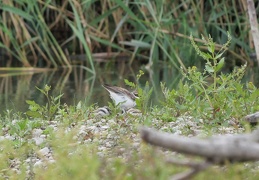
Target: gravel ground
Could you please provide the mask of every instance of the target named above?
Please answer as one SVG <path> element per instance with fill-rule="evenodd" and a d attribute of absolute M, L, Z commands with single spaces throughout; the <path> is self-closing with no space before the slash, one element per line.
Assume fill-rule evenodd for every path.
<path fill-rule="evenodd" d="M 98 151 L 97 153 L 99 157 L 114 155 L 127 159 L 130 155 L 132 151 L 137 151 L 140 147 L 141 141 L 138 130 L 139 124 L 143 124 L 143 118 L 126 115 L 123 116 L 99 118 L 92 118 L 75 123 L 65 129 L 66 133 L 76 129 L 77 134 L 74 138 L 76 139 L 78 144 L 90 144 L 94 143 L 98 144 Z M 44 167 L 49 163 L 55 163 L 52 153 L 52 149 L 45 143 L 48 137 L 49 136 L 43 133 L 43 128 L 32 129 L 32 135 L 30 141 L 42 148 L 39 151 L 34 153 L 23 162 L 16 158 L 11 161 L 11 168 L 18 173 L 20 172 L 19 168 L 22 163 L 27 163 L 27 173 L 30 174 L 32 169 L 36 167 Z M 203 137 L 207 136 L 207 133 L 202 129 L 203 121 L 201 120 L 195 120 L 189 116 L 177 117 L 176 121 L 170 122 L 164 122 L 159 119 L 150 119 L 149 126 L 162 131 L 170 132 L 176 135 L 184 135 L 190 137 L 194 136 Z M 229 126 L 231 127 L 222 127 L 219 129 L 219 133 L 226 134 L 232 134 L 244 132 L 244 128 L 236 128 Z M 61 128 L 59 121 L 50 121 L 47 128 L 52 128 L 53 131 L 57 131 Z M 5 139 L 12 140 L 16 138 L 7 133 L 0 137 L 0 141 Z M 164 152 L 162 153 L 173 154 L 175 153 L 162 150 Z M 8 129 L 3 129 L 4 132 L 8 132 Z M 16 124 L 15 120 L 11 123 Z"/>

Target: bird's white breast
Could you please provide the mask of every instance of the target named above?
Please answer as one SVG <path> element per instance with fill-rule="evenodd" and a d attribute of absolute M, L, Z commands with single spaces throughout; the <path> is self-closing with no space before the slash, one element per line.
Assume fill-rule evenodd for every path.
<path fill-rule="evenodd" d="M 117 104 L 121 103 L 121 108 L 126 109 L 128 109 L 134 107 L 136 105 L 135 101 L 128 96 L 127 95 L 119 94 L 112 92 L 110 92 L 110 95 L 113 100 L 114 100 L 116 105 L 119 105 Z"/>

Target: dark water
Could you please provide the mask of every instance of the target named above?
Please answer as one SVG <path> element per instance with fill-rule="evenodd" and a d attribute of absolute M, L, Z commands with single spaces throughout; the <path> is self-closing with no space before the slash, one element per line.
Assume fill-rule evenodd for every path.
<path fill-rule="evenodd" d="M 65 103 L 69 105 L 75 105 L 80 101 L 88 105 L 95 104 L 99 106 L 103 106 L 108 104 L 108 101 L 111 102 L 108 93 L 101 85 L 105 83 L 128 88 L 124 83 L 124 79 L 127 79 L 133 82 L 136 82 L 136 76 L 140 70 L 143 70 L 145 74 L 140 78 L 140 85 L 143 87 L 147 81 L 154 90 L 151 100 L 153 104 L 157 104 L 161 98 L 160 81 L 165 82 L 167 87 L 171 89 L 176 87 L 179 81 L 182 77 L 178 70 L 171 67 L 167 64 L 161 64 L 156 66 L 150 71 L 146 70 L 144 66 L 138 65 L 132 68 L 124 64 L 125 65 L 113 66 L 106 66 L 98 68 L 95 76 L 90 73 L 83 67 L 75 67 L 70 71 L 66 68 L 57 70 L 38 73 L 25 72 L 16 74 L 3 72 L 0 72 L 0 97 L 1 105 L 0 103 L 1 113 L 5 112 L 7 109 L 17 111 L 25 112 L 28 110 L 28 106 L 25 101 L 28 100 L 33 100 L 40 104 L 46 104 L 46 97 L 38 90 L 34 87 L 44 88 L 46 84 L 51 86 L 51 95 L 56 96 L 62 93 L 61 104 Z M 245 76 L 244 81 L 250 81 L 257 85 L 259 84 L 258 72 L 258 68 L 248 68 Z"/>
<path fill-rule="evenodd" d="M 50 93 L 53 97 L 62 94 L 61 103 L 65 103 L 69 105 L 75 105 L 80 101 L 88 105 L 95 104 L 99 106 L 108 105 L 108 101 L 111 101 L 107 92 L 101 85 L 105 83 L 128 88 L 130 87 L 125 86 L 124 79 L 128 79 L 129 81 L 136 82 L 136 76 L 141 68 L 146 73 L 140 78 L 140 82 L 143 86 L 147 80 L 150 84 L 150 86 L 159 87 L 159 79 L 175 79 L 172 69 L 169 73 L 167 69 L 163 71 L 163 66 L 152 72 L 145 70 L 144 66 L 140 66 L 130 67 L 124 64 L 118 66 L 106 66 L 98 68 L 95 76 L 90 73 L 83 67 L 75 67 L 70 71 L 66 68 L 57 70 L 38 73 L 27 72 L 19 73 L 12 73 L 0 72 L 0 97 L 1 105 L 0 103 L 1 113 L 7 110 L 11 110 L 25 112 L 28 110 L 28 106 L 25 101 L 28 100 L 33 100 L 40 104 L 44 104 L 47 102 L 45 97 L 36 87 L 43 89 L 46 84 L 52 87 Z M 155 94 L 161 93 L 155 88 Z M 154 95 L 153 97 L 153 102 L 157 101 Z M 169 76 L 174 76 L 174 78 L 169 78 Z"/>

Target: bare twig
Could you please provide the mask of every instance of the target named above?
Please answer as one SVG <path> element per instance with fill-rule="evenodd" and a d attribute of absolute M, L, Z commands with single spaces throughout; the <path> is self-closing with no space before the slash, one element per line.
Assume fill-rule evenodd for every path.
<path fill-rule="evenodd" d="M 170 159 L 166 161 L 168 162 L 177 165 L 190 167 L 192 169 L 185 172 L 174 175 L 171 179 L 174 180 L 180 180 L 189 179 L 196 174 L 201 171 L 205 169 L 206 169 L 212 165 L 211 163 L 207 161 L 201 162 L 195 162 L 179 160 L 174 159 Z"/>

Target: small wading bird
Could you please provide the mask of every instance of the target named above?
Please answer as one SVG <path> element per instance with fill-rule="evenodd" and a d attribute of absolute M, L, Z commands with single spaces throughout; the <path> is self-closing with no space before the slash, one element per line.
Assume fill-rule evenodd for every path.
<path fill-rule="evenodd" d="M 111 111 L 108 106 L 103 106 L 105 107 L 101 107 L 97 109 L 94 111 L 94 115 L 97 117 L 102 117 L 107 116 L 111 114 Z M 122 108 L 121 115 L 128 114 L 132 115 L 133 116 L 141 116 L 142 114 L 140 110 L 139 109 L 131 108 L 126 111 L 123 109 Z"/>
<path fill-rule="evenodd" d="M 139 109 L 131 108 L 132 109 L 128 109 L 126 112 L 126 113 L 131 115 L 134 116 L 141 116 L 142 114 L 142 113 Z"/>
<path fill-rule="evenodd" d="M 105 107 L 101 107 L 95 110 L 94 113 L 95 116 L 100 117 L 107 116 L 111 114 L 111 112 L 109 108 L 107 107 L 109 106 L 103 106 Z"/>
<path fill-rule="evenodd" d="M 111 99 L 113 99 L 116 105 L 120 104 L 120 108 L 123 110 L 127 111 L 127 110 L 136 106 L 136 104 L 135 99 L 139 98 L 133 93 L 123 88 L 115 86 L 112 86 L 105 84 L 103 86 L 110 94 Z"/>

